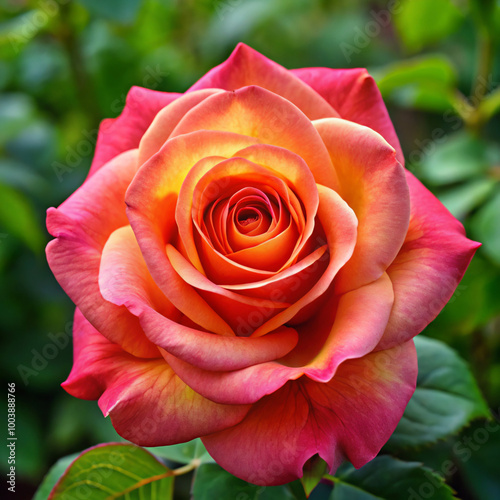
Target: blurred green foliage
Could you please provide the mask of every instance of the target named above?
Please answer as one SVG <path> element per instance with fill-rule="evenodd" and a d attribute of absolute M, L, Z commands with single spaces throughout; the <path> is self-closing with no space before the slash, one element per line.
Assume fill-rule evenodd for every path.
<path fill-rule="evenodd" d="M 2 374 L 5 379 L 16 382 L 18 393 L 18 486 L 22 497 L 31 495 L 50 465 L 62 456 L 103 441 L 118 439 L 108 421 L 103 419 L 95 403 L 75 400 L 58 387 L 71 369 L 71 332 L 72 304 L 55 281 L 44 259 L 44 245 L 49 239 L 43 222 L 46 208 L 58 205 L 82 183 L 90 164 L 100 119 L 119 115 L 132 84 L 160 90 L 183 92 L 210 68 L 224 60 L 241 40 L 288 68 L 311 66 L 366 67 L 377 79 L 401 141 L 408 166 L 464 224 L 469 235 L 483 243 L 453 298 L 425 333 L 454 347 L 469 361 L 491 409 L 500 408 L 500 118 L 500 1 L 496 0 L 197 0 L 0 0 L 0 312 L 2 333 Z M 498 480 L 488 462 L 498 448 L 498 436 L 479 449 L 448 481 L 466 498 L 490 499 L 500 495 Z M 431 467 L 441 442 L 421 457 Z"/>

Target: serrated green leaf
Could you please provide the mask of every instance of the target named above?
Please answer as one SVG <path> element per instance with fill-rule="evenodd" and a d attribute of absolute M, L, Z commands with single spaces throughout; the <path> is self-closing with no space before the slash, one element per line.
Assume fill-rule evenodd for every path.
<path fill-rule="evenodd" d="M 244 498 L 247 500 L 275 500 L 273 499 L 291 500 L 295 498 L 287 486 L 281 486 L 267 487 L 254 485 L 246 482 L 233 476 L 216 464 L 204 464 L 198 468 L 196 472 L 192 490 L 192 496 L 193 500 L 233 500 L 236 498 Z"/>
<path fill-rule="evenodd" d="M 408 405 L 400 422 L 384 449 L 389 451 L 393 451 L 403 448 L 427 445 L 457 432 L 474 419 L 482 417 L 489 418 L 489 409 L 466 363 L 459 357 L 457 353 L 442 342 L 422 336 L 417 336 L 414 341 L 417 349 L 419 370 L 416 390 Z"/>
<path fill-rule="evenodd" d="M 421 497 L 434 500 L 454 500 L 453 490 L 445 484 L 441 476 L 417 462 L 404 462 L 388 456 L 379 456 L 361 468 L 357 470 L 352 467 L 335 477 L 335 485 L 329 500 L 373 500 L 377 499 L 390 500 L 400 500 L 404 498 L 410 500 L 417 500 Z"/>
<path fill-rule="evenodd" d="M 49 496 L 49 500 L 68 500 L 78 495 L 95 500 L 107 500 L 124 498 L 133 499 L 167 500 L 172 498 L 173 486 L 173 479 L 172 472 L 147 451 L 140 447 L 130 444 L 117 443 L 96 446 L 85 451 L 75 459 L 57 483 Z"/>
<path fill-rule="evenodd" d="M 451 0 L 402 0 L 401 7 L 395 14 L 395 23 L 399 36 L 407 48 L 411 51 L 418 51 L 434 43 L 439 41 L 451 33 L 457 28 L 465 18 L 463 14 Z"/>
<path fill-rule="evenodd" d="M 175 445 L 158 447 L 150 447 L 146 449 L 158 457 L 165 458 L 178 463 L 185 464 L 191 463 L 194 459 L 198 459 L 202 463 L 213 463 L 215 462 L 209 454 L 200 439 L 198 438 L 188 442 Z"/>

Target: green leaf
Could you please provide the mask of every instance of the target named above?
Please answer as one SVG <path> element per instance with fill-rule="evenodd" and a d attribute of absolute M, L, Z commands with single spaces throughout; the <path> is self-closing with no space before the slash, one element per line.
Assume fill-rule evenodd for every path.
<path fill-rule="evenodd" d="M 304 465 L 303 472 L 303 476 L 300 480 L 302 484 L 307 497 L 310 495 L 310 494 L 321 480 L 327 469 L 327 463 L 317 455 L 315 455 L 308 460 Z"/>
<path fill-rule="evenodd" d="M 494 190 L 499 181 L 487 178 L 478 178 L 457 187 L 448 189 L 443 193 L 438 196 L 440 200 L 453 215 L 458 218 L 462 218 L 479 205 L 485 201 Z"/>
<path fill-rule="evenodd" d="M 147 451 L 140 447 L 129 444 L 104 444 L 86 450 L 75 459 L 57 483 L 49 496 L 49 500 L 62 500 L 79 496 L 94 500 L 115 499 L 121 498 L 132 499 L 147 498 L 153 500 L 167 500 L 173 498 L 173 480 L 172 472 Z"/>
<path fill-rule="evenodd" d="M 456 71 L 448 58 L 441 54 L 427 54 L 429 55 L 415 57 L 390 64 L 378 70 L 376 74 L 377 84 L 382 92 L 390 92 L 396 88 L 405 85 L 413 83 L 421 83 L 432 82 L 449 86 L 455 85 L 457 78 Z"/>
<path fill-rule="evenodd" d="M 287 486 L 264 487 L 248 483 L 233 476 L 216 464 L 205 464 L 198 468 L 196 472 L 192 490 L 192 496 L 193 500 L 233 500 L 236 498 L 244 498 L 247 500 L 275 500 L 273 499 L 291 500 L 295 498 Z"/>
<path fill-rule="evenodd" d="M 142 0 L 108 0 L 104 1 L 100 0 L 79 0 L 79 2 L 85 6 L 93 15 L 121 23 L 126 24 L 132 23 L 135 19 L 141 6 Z"/>
<path fill-rule="evenodd" d="M 416 500 L 422 498 L 436 500 L 449 500 L 454 499 L 453 490 L 445 484 L 442 476 L 416 462 L 404 462 L 388 456 L 379 456 L 360 469 L 348 468 L 333 478 L 335 485 L 329 500 L 373 500 L 377 499 L 390 500 L 399 500 L 403 499 Z"/>
<path fill-rule="evenodd" d="M 185 464 L 191 463 L 193 460 L 198 459 L 202 463 L 214 463 L 214 461 L 205 448 L 200 438 L 198 438 L 186 443 L 168 446 L 145 448 L 157 457 L 165 458 L 178 463 Z"/>
<path fill-rule="evenodd" d="M 395 24 L 399 35 L 404 44 L 410 51 L 415 52 L 434 43 L 439 41 L 450 34 L 455 31 L 464 19 L 464 17 L 462 13 L 451 0 L 403 0 L 401 8 L 395 12 Z"/>
<path fill-rule="evenodd" d="M 36 492 L 32 500 L 46 500 L 57 482 L 62 475 L 72 462 L 80 455 L 76 453 L 71 455 L 64 457 L 60 459 L 53 465 L 49 471 L 45 476 L 42 482 Z"/>
<path fill-rule="evenodd" d="M 435 141 L 427 140 L 421 141 L 416 144 L 423 155 L 423 159 L 417 169 L 417 175 L 423 180 L 433 185 L 438 186 L 461 181 L 486 174 L 491 166 L 499 161 L 500 153 L 498 147 L 486 143 L 465 133 L 458 133 Z"/>
<path fill-rule="evenodd" d="M 466 363 L 450 348 L 442 342 L 422 336 L 417 336 L 414 341 L 417 349 L 419 370 L 416 390 L 408 405 L 400 422 L 384 449 L 390 451 L 394 451 L 407 447 L 415 447 L 430 444 L 451 434 L 456 433 L 475 418 L 490 418 L 489 409 Z"/>
<path fill-rule="evenodd" d="M 376 70 L 374 74 L 378 86 L 384 98 L 392 98 L 400 105 L 408 107 L 440 111 L 449 109 L 453 107 L 453 94 L 457 78 L 456 71 L 448 59 L 441 55 L 428 55 L 398 62 Z"/>
<path fill-rule="evenodd" d="M 498 265 L 500 265 L 500 188 L 495 194 L 474 216 L 471 221 L 471 228 L 474 238 L 483 243 L 482 250 L 485 253 Z"/>

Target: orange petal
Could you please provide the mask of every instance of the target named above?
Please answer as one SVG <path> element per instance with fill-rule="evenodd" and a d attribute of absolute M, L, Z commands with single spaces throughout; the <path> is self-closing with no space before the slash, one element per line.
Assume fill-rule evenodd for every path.
<path fill-rule="evenodd" d="M 333 118 L 319 121 L 314 123 L 328 149 L 339 179 L 340 185 L 339 193 L 354 211 L 358 219 L 358 237 L 355 250 L 350 260 L 339 273 L 336 282 L 336 291 L 342 293 L 378 279 L 394 259 L 399 251 L 404 240 L 408 228 L 410 208 L 408 188 L 403 168 L 396 159 L 395 150 L 378 134 L 372 130 L 348 121 Z"/>
<path fill-rule="evenodd" d="M 178 123 L 187 112 L 206 98 L 221 91 L 216 89 L 205 89 L 182 95 L 158 112 L 151 124 L 142 137 L 139 147 L 139 163 L 143 164 L 153 155 L 159 151 Z"/>
<path fill-rule="evenodd" d="M 337 187 L 335 175 L 328 153 L 321 139 L 308 118 L 296 107 L 285 99 L 260 87 L 250 86 L 231 92 L 223 92 L 207 98 L 188 112 L 173 131 L 171 137 L 199 130 L 215 130 L 232 132 L 258 138 L 259 142 L 282 147 L 300 156 L 307 164 L 317 182 L 334 189 Z"/>
<path fill-rule="evenodd" d="M 356 244 L 357 229 L 357 220 L 355 214 L 336 192 L 318 184 L 319 201 L 318 220 L 325 232 L 330 254 L 330 261 L 325 271 L 314 286 L 290 307 L 272 318 L 261 326 L 254 332 L 253 336 L 263 335 L 288 322 L 305 307 L 323 295 L 331 284 L 337 273 L 351 257 Z"/>
<path fill-rule="evenodd" d="M 229 326 L 198 296 L 196 292 L 179 277 L 170 264 L 165 252 L 165 247 L 176 235 L 175 210 L 178 194 L 188 172 L 200 159 L 213 155 L 231 156 L 234 152 L 255 142 L 255 139 L 224 132 L 201 131 L 169 140 L 161 150 L 142 166 L 132 182 L 126 194 L 127 214 L 153 279 L 175 307 L 200 326 L 210 331 L 227 335 L 233 334 Z"/>

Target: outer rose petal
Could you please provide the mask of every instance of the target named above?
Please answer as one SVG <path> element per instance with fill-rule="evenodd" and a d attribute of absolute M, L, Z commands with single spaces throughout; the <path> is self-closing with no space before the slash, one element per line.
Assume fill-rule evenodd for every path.
<path fill-rule="evenodd" d="M 310 120 L 322 118 L 339 116 L 337 112 L 326 100 L 286 69 L 243 43 L 239 43 L 227 61 L 214 68 L 210 71 L 191 87 L 188 92 L 208 88 L 218 88 L 228 90 L 234 90 L 251 85 L 256 85 L 271 91 L 285 98 L 301 109 Z"/>
<path fill-rule="evenodd" d="M 452 296 L 480 243 L 467 239 L 462 224 L 450 214 L 437 198 L 420 183 L 408 170 L 406 176 L 410 188 L 411 206 L 411 217 L 408 233 L 400 252 L 387 271 L 394 286 L 395 301 L 387 329 L 377 349 L 385 349 L 406 341 L 419 333 L 435 318 Z"/>
<path fill-rule="evenodd" d="M 99 290 L 98 279 L 102 249 L 109 235 L 116 229 L 128 223 L 125 213 L 124 193 L 137 170 L 137 150 L 132 150 L 120 155 L 108 163 L 89 179 L 69 198 L 57 209 L 49 209 L 47 215 L 47 225 L 49 232 L 57 238 L 48 243 L 46 251 L 48 263 L 60 284 L 69 296 L 93 325 L 110 340 L 119 344 L 130 353 L 141 357 L 157 356 L 157 348 L 148 341 L 141 329 L 138 320 L 123 307 L 119 307 L 104 300 Z"/>
<path fill-rule="evenodd" d="M 92 175 L 106 163 L 119 154 L 130 149 L 134 149 L 138 147 L 143 135 L 160 109 L 178 98 L 182 94 L 156 91 L 134 86 L 128 93 L 125 106 L 120 116 L 115 119 L 106 119 L 100 125 L 95 154 L 88 177 Z"/>
<path fill-rule="evenodd" d="M 415 389 L 417 373 L 417 359 L 414 345 L 411 341 L 387 351 L 372 353 L 362 358 L 346 361 L 339 368 L 334 378 L 327 384 L 318 383 L 304 378 L 289 383 L 276 392 L 255 403 L 242 422 L 229 429 L 204 437 L 203 441 L 212 457 L 224 468 L 238 477 L 256 484 L 275 485 L 287 483 L 302 476 L 304 463 L 316 453 L 329 464 L 331 474 L 345 458 L 358 468 L 375 457 L 395 429 Z"/>
<path fill-rule="evenodd" d="M 179 379 L 163 359 L 152 359 L 146 360 L 134 357 L 106 339 L 86 321 L 77 308 L 74 320 L 74 348 L 75 358 L 73 368 L 63 387 L 71 395 L 84 399 L 99 399 L 99 405 L 105 416 L 110 415 L 114 427 L 121 436 L 137 444 L 144 446 L 156 446 L 173 444 L 189 440 L 202 435 L 224 429 L 241 421 L 248 411 L 248 406 L 229 406 L 216 404 L 204 398 L 192 390 Z"/>
<path fill-rule="evenodd" d="M 352 258 L 347 263 L 339 272 L 336 282 L 336 292 L 342 293 L 378 279 L 398 254 L 407 233 L 410 213 L 410 202 L 404 169 L 395 158 L 395 151 L 379 134 L 367 128 L 348 121 L 333 118 L 313 122 L 328 149 L 339 179 L 339 193 L 355 213 L 358 219 L 358 237 Z"/>
<path fill-rule="evenodd" d="M 167 350 L 179 358 L 207 370 L 234 370 L 276 359 L 283 356 L 293 349 L 297 343 L 298 337 L 295 330 L 284 327 L 278 331 L 259 339 L 250 339 L 233 336 L 222 336 L 188 327 L 169 317 L 169 304 L 164 305 L 161 301 L 161 293 L 150 277 L 133 232 L 129 225 L 115 231 L 108 240 L 103 251 L 100 273 L 100 286 L 104 297 L 117 305 L 126 305 L 129 310 L 140 318 L 141 324 L 147 336 L 154 344 Z M 167 311 L 166 315 L 161 314 L 162 309 Z"/>
<path fill-rule="evenodd" d="M 398 162 L 404 165 L 404 156 L 399 141 L 377 85 L 366 69 L 357 68 L 352 69 L 305 68 L 292 70 L 291 72 L 309 85 L 329 102 L 339 113 L 342 118 L 364 125 L 379 133 L 396 149 Z"/>

